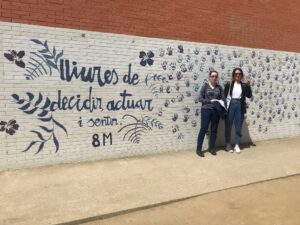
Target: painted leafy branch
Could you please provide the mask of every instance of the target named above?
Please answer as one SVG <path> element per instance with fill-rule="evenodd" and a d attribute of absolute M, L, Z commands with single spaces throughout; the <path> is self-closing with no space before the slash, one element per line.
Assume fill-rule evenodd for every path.
<path fill-rule="evenodd" d="M 142 122 L 148 125 L 149 126 L 154 127 L 160 129 L 164 128 L 163 127 L 163 124 L 161 122 L 154 118 L 148 117 L 150 116 L 146 116 L 142 117 Z"/>
<path fill-rule="evenodd" d="M 32 80 L 37 78 L 42 75 L 52 75 L 52 69 L 59 71 L 58 62 L 58 61 L 63 55 L 63 49 L 59 54 L 54 46 L 51 52 L 48 45 L 47 40 L 43 42 L 37 39 L 31 39 L 31 41 L 38 45 L 42 46 L 42 49 L 37 51 L 38 52 L 30 52 L 30 60 L 26 68 L 26 73 L 23 75 L 25 76 L 27 80 Z"/>
<path fill-rule="evenodd" d="M 146 78 L 145 79 L 145 83 L 148 87 L 149 83 L 149 81 L 153 80 L 154 81 L 158 81 L 164 83 L 168 83 L 168 80 L 166 76 L 157 74 L 151 75 L 153 74 L 147 74 Z"/>
<path fill-rule="evenodd" d="M 127 139 L 127 140 L 133 143 L 140 143 L 141 137 L 144 134 L 152 130 L 152 128 L 141 120 L 136 118 L 135 116 L 127 114 L 126 114 L 121 118 L 123 119 L 127 117 L 129 117 L 133 119 L 135 121 L 132 123 L 130 123 L 123 126 L 118 132 L 118 133 L 124 131 L 125 133 L 123 137 L 123 139 L 124 141 L 126 137 Z"/>
<path fill-rule="evenodd" d="M 23 152 L 27 152 L 32 147 L 35 145 L 38 145 L 38 149 L 36 153 L 37 154 L 42 151 L 45 145 L 48 141 L 52 140 L 55 146 L 57 152 L 59 149 L 59 142 L 55 133 L 56 128 L 60 128 L 68 135 L 66 128 L 59 122 L 54 118 L 52 112 L 54 111 L 50 109 L 51 101 L 48 97 L 44 98 L 40 92 L 37 98 L 35 98 L 34 94 L 30 92 L 26 92 L 28 99 L 21 98 L 16 94 L 11 94 L 15 102 L 20 105 L 19 109 L 23 111 L 24 113 L 29 114 L 37 114 L 38 118 L 44 124 L 41 126 L 39 126 L 40 130 L 47 134 L 45 136 L 38 130 L 31 130 L 32 133 L 36 134 L 37 140 L 31 142 L 28 146 Z"/>
<path fill-rule="evenodd" d="M 156 96 L 158 96 L 159 92 L 160 94 L 163 88 L 163 86 L 162 84 L 168 83 L 168 78 L 162 75 L 157 74 L 151 75 L 153 74 L 147 74 L 146 78 L 145 79 L 145 83 L 148 88 L 150 88 L 151 92 Z"/>
<path fill-rule="evenodd" d="M 124 141 L 127 137 L 127 140 L 133 143 L 140 143 L 140 142 L 142 135 L 147 133 L 153 129 L 151 128 L 155 128 L 162 129 L 163 127 L 162 123 L 155 119 L 148 116 L 143 117 L 139 119 L 132 115 L 126 114 L 122 117 L 122 119 L 129 118 L 133 119 L 135 121 L 132 123 L 130 123 L 123 126 L 118 132 L 118 133 L 123 131 L 125 132 L 123 138 Z"/>

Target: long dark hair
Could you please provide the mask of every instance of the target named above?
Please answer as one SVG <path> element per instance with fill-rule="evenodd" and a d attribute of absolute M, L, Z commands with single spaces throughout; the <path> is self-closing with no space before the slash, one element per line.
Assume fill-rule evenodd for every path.
<path fill-rule="evenodd" d="M 244 74 L 242 69 L 240 68 L 234 68 L 232 74 L 232 79 L 234 79 L 235 72 L 238 70 L 241 72 L 241 80 L 243 78 Z"/>

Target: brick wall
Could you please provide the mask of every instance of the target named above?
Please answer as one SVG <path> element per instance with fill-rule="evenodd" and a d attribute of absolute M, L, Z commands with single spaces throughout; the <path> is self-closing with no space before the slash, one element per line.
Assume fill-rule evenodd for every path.
<path fill-rule="evenodd" d="M 254 1 L 220 0 L 211 1 L 199 0 L 193 0 L 176 1 L 172 0 L 156 1 L 139 1 L 127 0 L 121 1 L 109 0 L 103 1 L 97 0 L 1 0 L 1 8 L 0 21 L 41 25 L 56 27 L 71 28 L 150 37 L 157 37 L 171 39 L 230 45 L 291 51 L 300 51 L 300 46 L 299 1 L 295 0 L 288 1 L 252 0 Z"/>
<path fill-rule="evenodd" d="M 0 87 L 1 99 L 0 103 L 1 129 L 0 169 L 27 167 L 68 162 L 103 159 L 161 152 L 195 149 L 197 136 L 199 129 L 199 114 L 200 104 L 197 100 L 197 91 L 206 80 L 210 69 L 219 71 L 221 84 L 229 80 L 233 67 L 242 67 L 246 74 L 251 74 L 253 81 L 252 86 L 254 97 L 248 101 L 249 107 L 245 123 L 243 141 L 253 141 L 294 136 L 300 135 L 299 55 L 298 53 L 244 48 L 221 45 L 160 39 L 69 29 L 0 22 L 1 45 L 0 70 Z M 224 128 L 221 120 L 219 132 L 219 143 L 223 144 Z M 16 120 L 19 128 L 12 122 Z"/>
<path fill-rule="evenodd" d="M 60 163 L 103 159 L 181 150 L 195 149 L 200 122 L 199 111 L 201 105 L 197 100 L 197 93 L 202 84 L 207 81 L 208 72 L 212 69 L 219 71 L 221 85 L 229 80 L 233 67 L 242 67 L 245 73 L 252 76 L 253 99 L 248 99 L 249 106 L 243 129 L 243 142 L 280 138 L 300 135 L 299 54 L 299 26 L 297 19 L 299 8 L 296 1 L 249 1 L 241 3 L 236 1 L 215 1 L 211 2 L 197 1 L 147 1 L 142 3 L 134 1 L 64 1 L 13 0 L 1 1 L 0 24 L 0 51 L 0 170 L 39 166 Z M 218 145 L 224 145 L 224 124 L 221 120 L 218 135 Z"/>

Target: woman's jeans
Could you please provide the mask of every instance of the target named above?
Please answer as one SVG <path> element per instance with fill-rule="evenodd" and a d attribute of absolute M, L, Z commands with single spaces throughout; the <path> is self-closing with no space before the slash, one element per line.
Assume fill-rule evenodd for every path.
<path fill-rule="evenodd" d="M 238 99 L 231 99 L 230 106 L 228 110 L 228 111 L 225 123 L 225 133 L 226 143 L 229 144 L 231 139 L 231 130 L 233 122 L 234 120 L 235 128 L 235 144 L 240 144 L 242 133 L 241 135 L 242 126 L 244 118 L 244 113 L 242 112 L 241 105 L 241 101 Z"/>
<path fill-rule="evenodd" d="M 215 144 L 217 135 L 217 131 L 220 117 L 216 110 L 212 109 L 203 109 L 202 107 L 201 112 L 201 128 L 198 136 L 197 151 L 197 152 L 201 152 L 202 151 L 202 147 L 205 135 L 208 129 L 209 123 L 211 123 L 211 133 L 209 143 L 209 148 L 210 150 L 214 150 L 215 148 Z"/>

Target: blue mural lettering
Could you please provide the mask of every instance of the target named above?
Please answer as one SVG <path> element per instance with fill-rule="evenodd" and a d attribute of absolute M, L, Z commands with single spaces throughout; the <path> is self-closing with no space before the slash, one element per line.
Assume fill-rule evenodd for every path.
<path fill-rule="evenodd" d="M 60 62 L 60 76 L 61 80 L 65 80 L 69 83 L 73 78 L 76 79 L 81 79 L 81 81 L 86 82 L 93 83 L 96 77 L 98 83 L 101 88 L 105 85 L 112 84 L 114 85 L 118 83 L 118 75 L 115 69 L 110 70 L 108 69 L 103 72 L 105 73 L 102 73 L 102 67 L 100 66 L 89 67 L 88 70 L 86 67 L 82 67 L 78 73 L 77 62 L 75 61 L 72 62 L 73 67 L 71 73 L 70 70 L 70 65 L 69 60 L 61 59 Z"/>
<path fill-rule="evenodd" d="M 106 146 L 107 144 L 106 142 L 108 138 L 109 144 L 110 145 L 114 144 L 113 143 L 112 133 L 110 132 L 108 135 L 105 133 L 102 134 L 102 146 Z M 101 145 L 101 143 L 99 139 L 99 134 L 93 134 L 92 139 L 93 139 L 92 142 L 93 147 L 100 147 Z"/>

